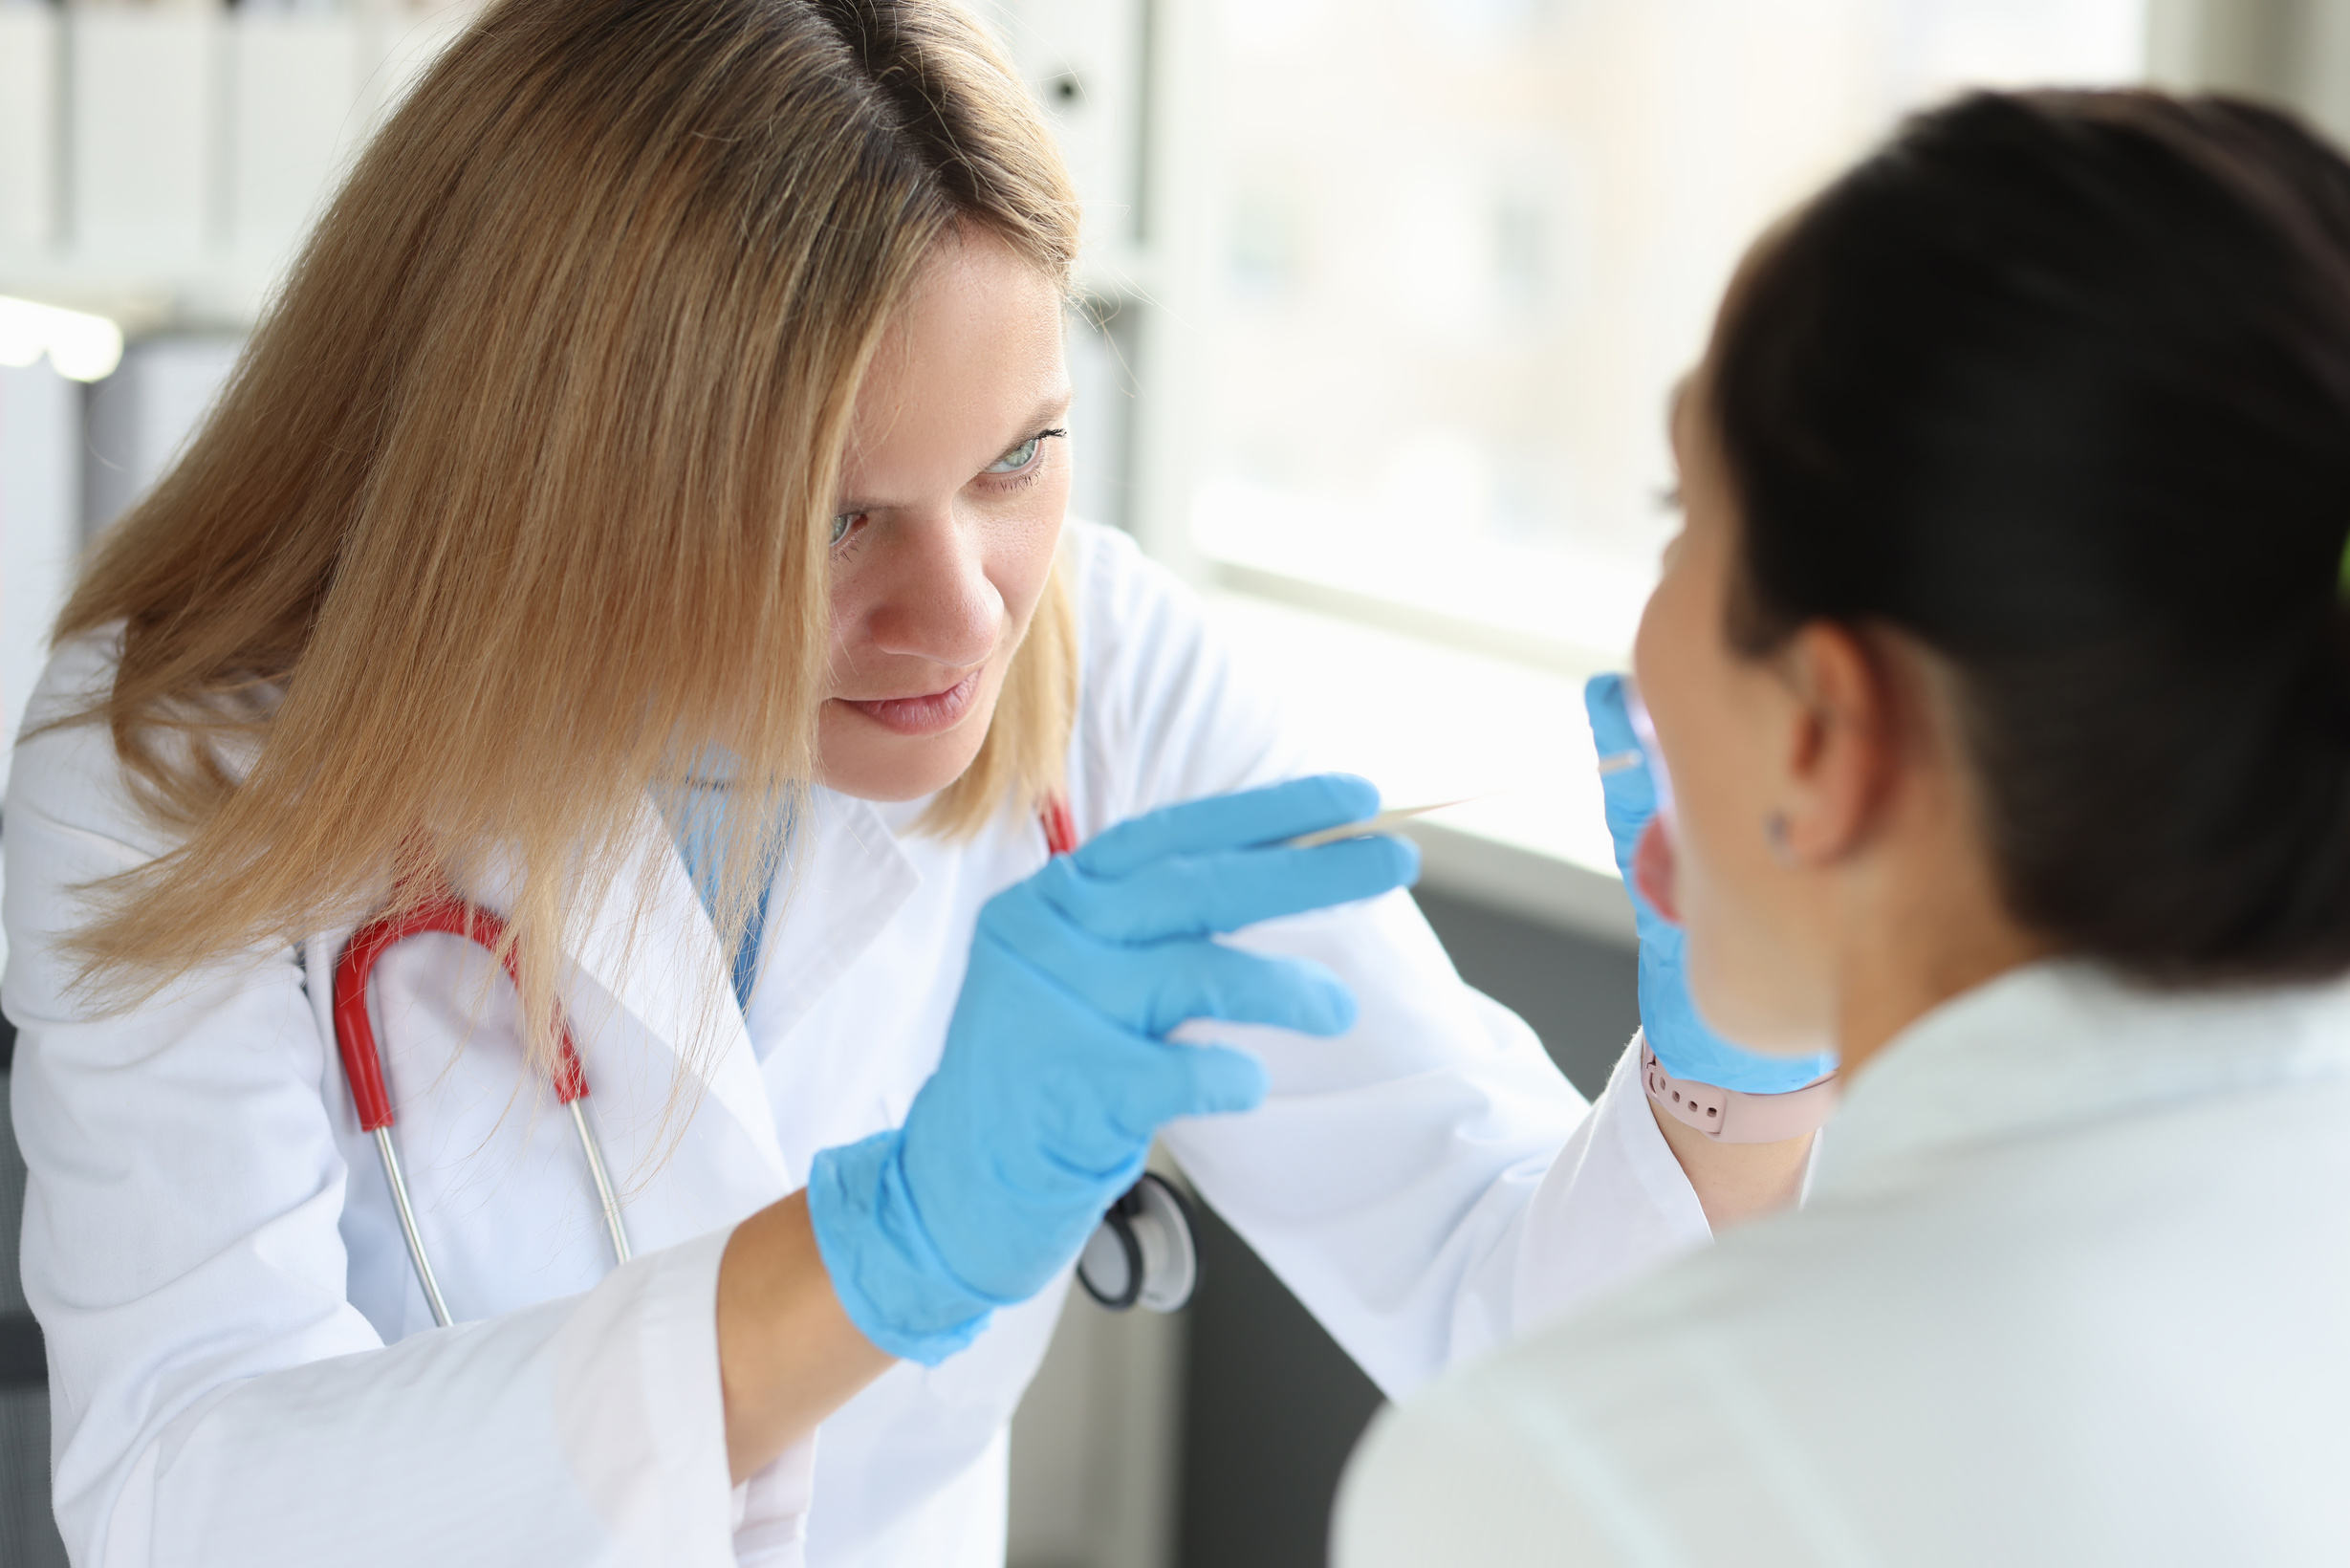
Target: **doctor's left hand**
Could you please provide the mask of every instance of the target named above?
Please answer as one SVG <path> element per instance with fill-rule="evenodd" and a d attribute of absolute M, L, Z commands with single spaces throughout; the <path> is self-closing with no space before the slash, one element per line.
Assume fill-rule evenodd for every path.
<path fill-rule="evenodd" d="M 1117 826 L 985 905 L 939 1068 L 916 1097 L 903 1127 L 816 1156 L 808 1196 L 816 1241 L 841 1304 L 864 1336 L 887 1352 L 933 1365 L 975 1337 L 994 1308 L 1029 1298 L 1073 1259 L 1107 1207 L 1138 1178 L 1156 1129 L 1172 1118 L 1249 1110 L 1263 1099 L 1267 1078 L 1257 1059 L 1234 1049 L 1170 1042 L 1167 1033 L 1190 1017 L 1270 1025 L 1330 1036 L 1352 1027 L 1356 1003 L 1335 975 L 1311 963 L 1241 951 L 1214 938 L 1260 921 L 1371 897 L 1408 883 L 1417 873 L 1417 850 L 1396 838 L 1360 838 L 1305 850 L 1280 847 L 1289 838 L 1374 816 L 1378 792 L 1361 778 L 1324 775 L 1162 810 Z"/>

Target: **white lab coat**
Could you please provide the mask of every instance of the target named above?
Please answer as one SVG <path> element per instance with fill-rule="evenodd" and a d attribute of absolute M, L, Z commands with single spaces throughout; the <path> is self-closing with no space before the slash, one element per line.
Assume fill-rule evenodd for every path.
<path fill-rule="evenodd" d="M 2301 1568 L 2350 1561 L 2350 986 L 2187 995 L 2136 991 L 2085 965 L 2055 962 L 2008 974 L 1930 1013 L 1859 1072 L 1819 1157 L 1804 1211 L 1755 1225 L 1432 1390 L 1374 1426 L 1343 1485 L 1333 1557 L 1338 1567 L 1972 1568 L 1985 1564 Z"/>
<path fill-rule="evenodd" d="M 6 808 L 7 1013 L 19 1024 L 13 1114 L 30 1168 L 24 1281 L 49 1339 L 59 1523 L 81 1564 L 765 1563 L 983 1568 L 1003 1557 L 1005 1427 L 1060 1311 L 1067 1276 L 935 1370 L 901 1363 L 750 1484 L 729 1493 L 712 1323 L 715 1272 L 730 1226 L 803 1184 L 815 1152 L 896 1124 L 936 1061 L 980 903 L 1045 860 L 1039 827 L 1009 813 L 976 841 L 950 845 L 905 831 L 923 809 L 818 795 L 796 883 L 778 891 L 747 1018 L 726 987 L 709 921 L 649 805 L 639 837 L 656 903 L 630 943 L 634 877 L 624 877 L 562 987 L 639 1257 L 614 1274 L 569 1120 L 519 1078 L 512 997 L 457 938 L 414 938 L 381 960 L 373 1000 L 422 1227 L 459 1327 L 436 1331 L 411 1274 L 372 1140 L 359 1131 L 333 1045 L 328 977 L 344 931 L 195 974 L 132 1013 L 98 1017 L 67 992 L 54 945 L 73 885 L 141 862 L 169 846 L 127 803 L 105 734 L 85 726 L 46 734 L 21 749 Z M 1195 1183 L 1391 1393 L 1708 1237 L 1701 1209 L 1625 1075 L 1591 1116 L 1515 1017 L 1465 987 L 1403 895 L 1264 927 L 1251 941 L 1326 961 L 1360 996 L 1361 1025 L 1337 1041 L 1232 1028 L 1268 1061 L 1272 1097 L 1253 1114 L 1170 1126 L 1165 1141 Z M 1072 525 L 1083 652 L 1069 802 L 1083 836 L 1152 807 L 1301 772 L 1278 715 L 1220 656 L 1193 599 L 1117 534 Z M 113 647 L 98 638 L 59 652 L 37 710 L 107 677 Z M 692 1093 L 672 1115 L 681 1055 Z"/>

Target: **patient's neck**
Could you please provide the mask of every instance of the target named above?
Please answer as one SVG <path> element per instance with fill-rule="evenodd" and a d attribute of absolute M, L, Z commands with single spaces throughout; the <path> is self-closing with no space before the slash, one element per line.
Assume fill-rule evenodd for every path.
<path fill-rule="evenodd" d="M 1907 802 L 1889 832 L 1853 867 L 1839 900 L 1835 970 L 1837 1045 L 1846 1078 L 1860 1071 L 1893 1038 L 1933 1008 L 2013 969 L 2047 956 L 2053 946 L 2013 920 L 1998 892 L 1990 860 L 1974 830 L 1973 817 L 1947 791 L 1927 789 Z"/>

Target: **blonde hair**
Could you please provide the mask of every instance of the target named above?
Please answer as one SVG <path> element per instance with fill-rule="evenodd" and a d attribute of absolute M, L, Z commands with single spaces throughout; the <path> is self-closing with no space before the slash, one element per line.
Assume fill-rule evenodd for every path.
<path fill-rule="evenodd" d="M 557 963 L 637 845 L 647 793 L 676 787 L 712 745 L 733 753 L 735 799 L 772 804 L 729 814 L 720 839 L 719 931 L 729 964 L 810 783 L 828 647 L 828 529 L 855 396 L 876 344 L 934 248 L 958 229 L 984 231 L 1066 287 L 1076 252 L 1076 202 L 1047 131 L 1013 72 L 970 16 L 946 0 L 501 0 L 448 49 L 358 162 L 186 455 L 104 541 L 60 620 L 59 639 L 123 626 L 112 691 L 78 719 L 107 723 L 134 790 L 182 847 L 95 889 L 96 914 L 73 938 L 85 986 L 136 999 L 202 965 L 498 878 L 534 1054 L 545 1059 Z M 974 766 L 935 803 L 928 827 L 964 835 L 1057 787 L 1074 707 L 1074 614 L 1056 568 Z"/>

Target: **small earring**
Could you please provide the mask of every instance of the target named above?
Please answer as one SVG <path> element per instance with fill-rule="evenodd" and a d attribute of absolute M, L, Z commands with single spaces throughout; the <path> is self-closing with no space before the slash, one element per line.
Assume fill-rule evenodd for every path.
<path fill-rule="evenodd" d="M 1782 867 L 1795 868 L 1799 864 L 1799 860 L 1790 841 L 1788 821 L 1784 813 L 1773 811 L 1765 818 L 1764 832 L 1773 858 Z"/>

